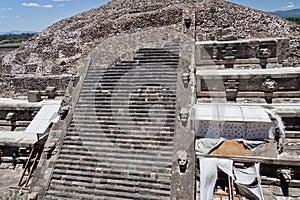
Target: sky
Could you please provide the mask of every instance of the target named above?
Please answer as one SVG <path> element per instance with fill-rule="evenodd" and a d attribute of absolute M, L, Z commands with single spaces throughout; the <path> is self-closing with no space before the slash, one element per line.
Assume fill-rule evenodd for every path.
<path fill-rule="evenodd" d="M 54 23 L 63 19 L 91 9 L 107 3 L 110 0 L 0 0 L 0 32 L 7 32 L 12 30 L 33 31 L 39 32 L 43 30 Z"/>
<path fill-rule="evenodd" d="M 6 32 L 14 30 L 29 31 L 34 31 L 39 32 L 56 22 L 60 20 L 88 10 L 94 8 L 98 7 L 101 5 L 106 4 L 110 0 L 0 0 L 0 32 Z M 227 0 L 229 1 L 250 7 L 265 11 L 287 10 L 291 9 L 300 8 L 300 0 Z"/>

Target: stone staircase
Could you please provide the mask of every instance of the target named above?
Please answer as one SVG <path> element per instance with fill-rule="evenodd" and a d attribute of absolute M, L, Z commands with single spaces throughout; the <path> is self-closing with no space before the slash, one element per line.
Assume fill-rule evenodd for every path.
<path fill-rule="evenodd" d="M 79 100 L 76 106 L 72 121 L 69 126 L 46 194 L 46 199 L 166 199 L 170 199 L 171 185 L 173 146 L 173 139 L 175 128 L 177 69 L 179 58 L 179 41 L 174 41 L 173 45 L 168 45 L 163 48 L 144 48 L 138 50 L 133 61 L 124 61 L 109 68 L 90 68 L 88 72 L 81 91 Z"/>

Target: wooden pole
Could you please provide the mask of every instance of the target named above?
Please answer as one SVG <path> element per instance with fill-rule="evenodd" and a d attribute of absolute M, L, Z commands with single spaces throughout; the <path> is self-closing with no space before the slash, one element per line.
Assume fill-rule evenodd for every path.
<path fill-rule="evenodd" d="M 234 195 L 233 186 L 232 179 L 228 174 L 228 185 L 229 183 L 228 188 L 229 191 L 228 192 L 229 196 L 229 200 L 234 200 Z"/>
<path fill-rule="evenodd" d="M 25 186 L 26 188 L 29 182 L 29 180 L 33 172 L 34 168 L 38 161 L 39 154 L 42 152 L 40 152 L 41 150 L 41 146 L 38 150 L 37 154 L 36 155 L 33 163 L 31 167 L 30 172 L 26 181 Z"/>
<path fill-rule="evenodd" d="M 33 147 L 26 163 L 25 167 L 18 183 L 18 186 L 20 186 L 24 176 L 26 172 L 26 169 L 29 167 L 31 160 L 35 147 Z"/>

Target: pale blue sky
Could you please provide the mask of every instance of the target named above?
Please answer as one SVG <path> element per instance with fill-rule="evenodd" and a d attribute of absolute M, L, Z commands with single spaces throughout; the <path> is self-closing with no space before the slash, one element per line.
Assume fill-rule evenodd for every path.
<path fill-rule="evenodd" d="M 5 32 L 13 30 L 34 31 L 41 31 L 52 24 L 62 19 L 99 6 L 107 3 L 110 0 L 0 0 L 0 32 Z M 228 0 L 236 3 L 248 6 L 254 8 L 266 11 L 270 11 L 300 8 L 300 0 Z"/>

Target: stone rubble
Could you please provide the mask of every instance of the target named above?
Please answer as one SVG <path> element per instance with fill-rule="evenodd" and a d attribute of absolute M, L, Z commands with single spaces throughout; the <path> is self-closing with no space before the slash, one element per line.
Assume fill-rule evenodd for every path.
<path fill-rule="evenodd" d="M 77 61 L 88 56 L 92 49 L 101 42 L 112 36 L 120 34 L 138 32 L 143 29 L 150 28 L 169 27 L 179 32 L 184 31 L 184 18 L 191 18 L 192 24 L 196 30 L 195 32 L 197 41 L 206 40 L 228 40 L 253 38 L 284 37 L 291 38 L 290 48 L 291 48 L 290 54 L 286 56 L 286 66 L 295 66 L 299 64 L 299 39 L 300 27 L 296 24 L 257 10 L 252 9 L 222 0 L 197 0 L 188 0 L 184 1 L 180 0 L 166 0 L 162 1 L 148 0 L 115 0 L 102 6 L 59 21 L 33 37 L 22 45 L 18 50 L 6 55 L 3 59 L 0 71 L 2 75 L 9 74 L 15 75 L 24 74 L 34 74 L 37 76 L 44 76 L 62 74 L 72 74 L 76 73 Z M 195 17 L 190 14 L 195 12 Z"/>

